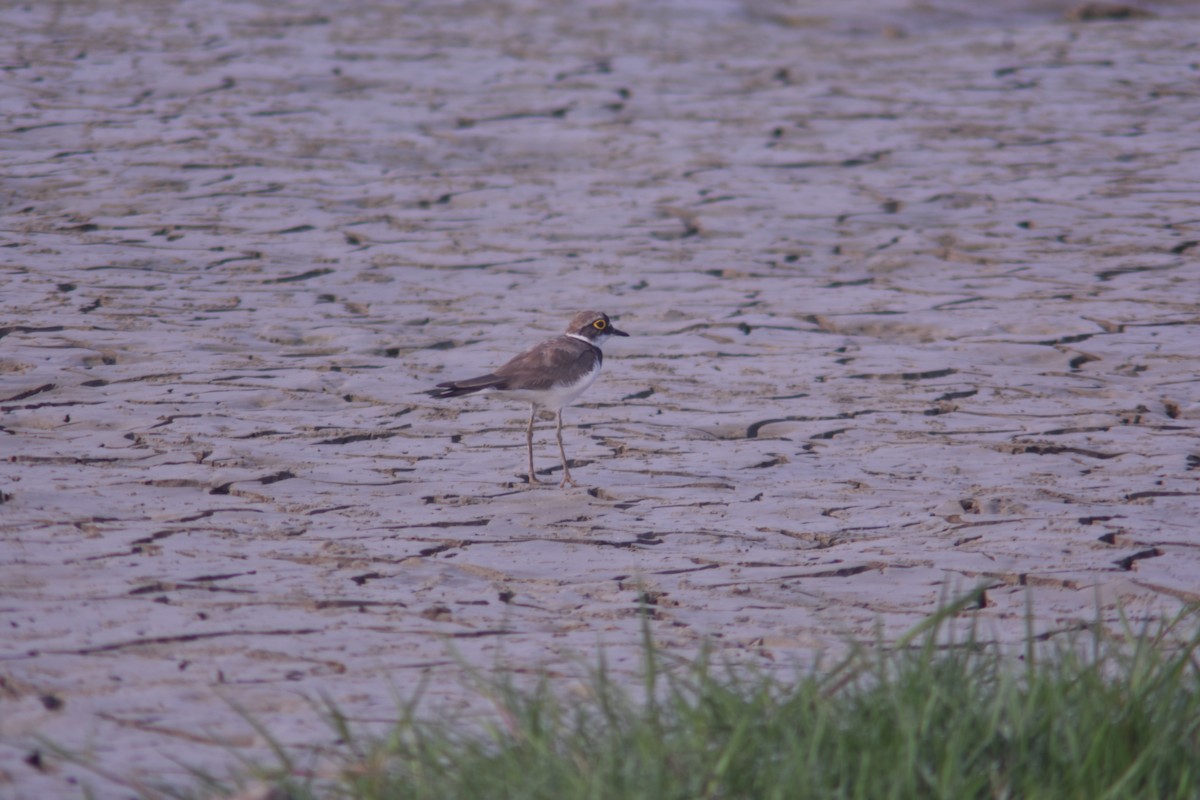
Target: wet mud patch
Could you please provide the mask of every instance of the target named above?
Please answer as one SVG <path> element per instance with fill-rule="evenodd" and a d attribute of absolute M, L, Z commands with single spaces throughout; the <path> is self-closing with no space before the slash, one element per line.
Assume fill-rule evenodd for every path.
<path fill-rule="evenodd" d="M 28 798 L 73 795 L 81 779 L 112 798 L 126 790 L 106 777 L 35 758 L 37 735 L 87 750 L 109 774 L 188 782 L 180 762 L 220 771 L 234 766 L 222 743 L 267 752 L 226 701 L 233 700 L 306 754 L 334 744 L 304 697 L 331 696 L 356 721 L 393 719 L 395 697 L 425 681 L 429 713 L 464 707 L 460 664 L 568 679 L 603 645 L 614 675 L 634 677 L 644 621 L 667 651 L 689 657 L 703 645 L 771 670 L 806 663 L 852 638 L 895 637 L 956 591 L 987 587 L 973 618 L 1006 643 L 1024 636 L 1027 599 L 1036 636 L 1050 640 L 1090 623 L 1154 622 L 1196 601 L 1200 318 L 1188 289 L 1200 233 L 1182 203 L 1198 185 L 1181 76 L 1190 74 L 1187 8 L 1157 9 L 1159 17 L 1098 23 L 964 6 L 955 19 L 878 2 L 849 4 L 819 25 L 797 25 L 771 4 L 707 0 L 676 8 L 363 4 L 328 15 L 299 0 L 282 5 L 207 1 L 182 12 L 175 4 L 84 3 L 69 16 L 37 3 L 0 10 L 6 180 L 0 271 L 6 318 L 0 326 L 0 672 L 0 795 Z M 602 307 L 632 336 L 609 344 L 602 377 L 565 416 L 565 447 L 579 490 L 523 486 L 525 408 L 483 398 L 436 402 L 424 393 L 440 380 L 483 372 L 560 328 L 580 307 Z M 536 469 L 552 480 L 560 469 L 550 422 L 535 431 Z"/>

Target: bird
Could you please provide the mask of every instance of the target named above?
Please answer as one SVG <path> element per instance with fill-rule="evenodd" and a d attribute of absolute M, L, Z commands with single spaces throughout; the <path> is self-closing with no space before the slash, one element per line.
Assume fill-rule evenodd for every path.
<path fill-rule="evenodd" d="M 540 343 L 516 356 L 492 372 L 468 379 L 440 383 L 428 393 L 439 400 L 488 391 L 530 404 L 530 414 L 526 434 L 528 457 L 528 485 L 543 483 L 535 476 L 533 456 L 533 430 L 538 411 L 543 408 L 556 412 L 556 435 L 563 471 L 560 487 L 579 485 L 571 478 L 562 438 L 562 410 L 581 396 L 596 380 L 601 370 L 603 355 L 600 345 L 613 336 L 628 337 L 629 333 L 616 329 L 605 312 L 581 311 L 574 315 L 563 334 Z"/>

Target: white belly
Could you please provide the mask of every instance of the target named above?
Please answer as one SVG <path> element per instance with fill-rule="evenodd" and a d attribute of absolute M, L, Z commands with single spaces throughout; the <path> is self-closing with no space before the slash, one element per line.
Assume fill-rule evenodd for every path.
<path fill-rule="evenodd" d="M 539 392 L 526 390 L 512 390 L 496 391 L 497 395 L 506 398 L 521 400 L 552 410 L 558 410 L 571 404 L 594 383 L 600 372 L 600 364 L 596 364 L 594 368 L 575 384 L 554 387 L 548 390 Z"/>

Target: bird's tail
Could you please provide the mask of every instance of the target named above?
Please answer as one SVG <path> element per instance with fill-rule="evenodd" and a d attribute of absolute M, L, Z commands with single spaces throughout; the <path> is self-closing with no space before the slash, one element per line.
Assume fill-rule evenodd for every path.
<path fill-rule="evenodd" d="M 502 388 L 506 380 L 494 374 L 488 374 L 460 381 L 453 381 L 437 384 L 436 388 L 428 392 L 433 398 L 451 398 L 474 393 L 489 388 Z"/>

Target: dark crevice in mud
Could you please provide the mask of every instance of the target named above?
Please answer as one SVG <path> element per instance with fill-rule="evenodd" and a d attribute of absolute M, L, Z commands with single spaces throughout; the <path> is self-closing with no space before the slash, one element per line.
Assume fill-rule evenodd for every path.
<path fill-rule="evenodd" d="M 1096 278 L 1102 282 L 1106 282 L 1116 277 L 1128 274 L 1132 274 L 1144 272 L 1152 272 L 1169 270 L 1177 267 L 1179 265 L 1169 265 L 1165 266 L 1142 266 L 1122 267 L 1105 270 L 1095 273 Z"/>
<path fill-rule="evenodd" d="M 146 479 L 140 482 L 142 485 L 160 488 L 208 488 L 209 484 L 205 481 L 197 479 L 175 478 L 168 479 Z"/>
<path fill-rule="evenodd" d="M 380 481 L 339 481 L 311 478 L 311 482 L 330 486 L 377 487 L 387 487 L 410 483 L 411 479 L 399 478 L 394 480 Z M 386 471 L 390 473 L 407 473 L 416 472 L 415 468 L 388 467 Z M 345 508 L 353 506 L 339 506 L 335 508 Z"/>
<path fill-rule="evenodd" d="M 361 600 L 339 599 L 316 601 L 313 605 L 313 609 L 320 610 L 342 608 L 356 608 L 363 609 L 367 607 L 380 606 L 387 607 L 408 608 L 408 605 L 400 601 Z"/>
<path fill-rule="evenodd" d="M 591 540 L 570 538 L 563 541 L 575 544 L 595 544 L 599 546 L 610 547 L 618 549 L 629 549 L 644 546 L 655 546 L 663 544 L 664 540 L 654 533 L 638 533 L 633 540 Z"/>
<path fill-rule="evenodd" d="M 456 505 L 462 499 L 460 495 L 450 493 L 443 495 L 426 495 L 421 497 L 422 502 L 426 505 L 435 504 L 447 504 Z"/>
<path fill-rule="evenodd" d="M 804 573 L 797 573 L 774 577 L 761 582 L 775 584 L 791 581 L 816 578 L 841 578 L 852 577 L 866 572 L 886 570 L 890 565 L 884 562 L 868 562 L 870 563 Z M 745 586 L 749 581 L 742 580 L 733 582 L 712 585 L 708 588 L 723 588 L 737 586 Z M 755 564 L 751 562 L 748 566 L 774 567 L 789 566 L 784 564 Z M 739 563 L 738 567 L 744 567 L 748 565 Z"/>
<path fill-rule="evenodd" d="M 81 268 L 86 272 L 98 271 L 128 271 L 167 275 L 175 275 L 179 272 L 166 267 L 159 266 L 151 262 L 140 261 L 131 263 L 113 263 Z M 162 288 L 163 284 L 152 284 L 148 286 L 133 285 L 119 286 L 109 286 L 108 289 L 117 289 L 156 290 Z"/>
<path fill-rule="evenodd" d="M 142 638 L 76 649 L 66 649 L 46 650 L 41 652 L 62 655 L 86 655 L 104 652 L 109 652 L 134 647 L 151 646 L 161 644 L 183 643 L 234 636 L 294 636 L 315 634 L 324 632 L 325 628 L 297 628 L 295 629 L 239 630 L 164 636 Z"/>
<path fill-rule="evenodd" d="M 722 357 L 722 354 L 716 351 L 705 351 L 694 353 L 663 353 L 643 354 L 635 353 L 625 354 L 620 357 L 624 361 L 640 360 L 663 361 L 685 360 L 689 362 L 710 358 Z M 744 354 L 724 354 L 725 357 L 761 357 L 761 353 L 746 353 Z"/>
<path fill-rule="evenodd" d="M 1025 434 L 1021 434 L 1014 438 L 1020 438 L 1042 436 L 1053 436 L 1066 435 L 1080 433 L 1105 432 L 1111 430 L 1112 426 L 1091 426 L 1089 427 L 1074 427 L 1054 429 L 1040 432 Z"/>
<path fill-rule="evenodd" d="M 1118 530 L 1108 532 L 1098 537 L 1097 541 L 1116 547 L 1135 547 L 1147 545 L 1143 538 L 1132 534 L 1127 530 L 1123 528 L 1116 529 Z M 1197 546 L 1193 543 L 1187 542 L 1171 542 L 1167 543 L 1159 542 L 1154 545 L 1164 544 L 1170 544 L 1178 546 Z"/>
<path fill-rule="evenodd" d="M 184 523 L 196 521 L 210 517 L 220 513 L 263 513 L 263 509 L 249 508 L 245 508 L 223 507 L 224 508 L 208 509 L 195 514 L 179 518 L 171 521 L 177 523 Z"/>
<path fill-rule="evenodd" d="M 936 379 L 945 377 L 955 374 L 959 371 L 955 368 L 946 368 L 942 369 L 917 372 L 889 373 L 869 374 L 865 373 L 853 374 L 846 377 L 853 379 L 878 380 L 884 381 L 891 380 L 902 380 L 907 381 Z"/>
<path fill-rule="evenodd" d="M 786 422 L 818 422 L 853 419 L 878 412 L 872 408 L 859 411 L 848 412 L 834 416 L 822 416 L 818 417 L 802 416 L 790 416 L 766 419 L 753 423 L 747 427 L 744 439 L 757 439 L 762 428 L 772 424 Z M 832 436 L 847 429 L 830 432 Z M 823 434 L 817 434 L 814 438 L 819 438 Z"/>
<path fill-rule="evenodd" d="M 1053 445 L 1032 444 L 1014 446 L 1011 451 L 1015 454 L 1025 453 L 1039 455 L 1075 454 L 1090 458 L 1106 460 L 1122 456 L 1124 452 L 1112 453 L 1106 453 L 1099 451 L 1082 448 Z"/>
<path fill-rule="evenodd" d="M 391 438 L 398 435 L 399 431 L 391 430 L 393 431 L 379 431 L 341 436 L 316 442 L 315 445 L 342 445 L 362 441 Z"/>
<path fill-rule="evenodd" d="M 824 288 L 833 288 L 854 287 L 874 284 L 877 278 L 869 277 L 855 280 L 833 281 L 825 284 Z M 814 324 L 818 321 L 815 316 L 811 316 L 806 319 Z"/>
<path fill-rule="evenodd" d="M 0 398 L 0 402 L 14 402 L 26 399 L 35 395 L 54 390 L 58 384 L 51 383 L 47 383 L 35 388 L 20 392 L 14 395 L 4 398 Z"/>
<path fill-rule="evenodd" d="M 1137 552 L 1113 562 L 1123 571 L 1135 571 L 1137 562 L 1141 560 L 1163 556 L 1166 553 L 1157 547 L 1153 547 L 1148 549 Z"/>
<path fill-rule="evenodd" d="M 655 571 L 650 574 L 658 575 L 672 575 L 681 574 L 718 569 L 721 565 L 713 563 L 704 565 Z"/>
<path fill-rule="evenodd" d="M 210 269 L 241 261 L 255 261 L 262 258 L 262 254 L 257 252 L 251 252 L 243 255 L 223 258 L 205 265 L 205 270 Z M 232 307 L 227 309 L 209 309 L 210 313 L 220 310 L 233 310 Z"/>
<path fill-rule="evenodd" d="M 471 543 L 463 542 L 453 542 L 441 544 L 433 547 L 424 548 L 418 551 L 418 556 L 425 558 L 434 556 L 448 551 L 467 547 Z"/>
<path fill-rule="evenodd" d="M 518 545 L 528 542 L 540 542 L 566 546 L 584 545 L 598 547 L 610 547 L 620 549 L 630 549 L 645 546 L 656 546 L 664 543 L 663 539 L 652 533 L 640 533 L 630 540 L 615 540 L 591 538 L 584 538 L 573 536 L 535 536 L 489 539 L 480 539 L 469 541 L 439 542 L 438 547 L 447 544 L 460 548 L 493 545 L 505 546 Z M 386 559 L 378 558 L 372 560 L 387 563 L 401 562 L 413 556 L 405 556 L 395 559 Z M 421 538 L 414 537 L 413 541 L 421 541 Z M 438 541 L 431 539 L 425 539 L 424 541 Z"/>
<path fill-rule="evenodd" d="M 491 518 L 480 518 L 469 520 L 446 520 L 409 524 L 380 526 L 382 530 L 399 530 L 425 528 L 441 528 L 486 526 L 491 522 Z"/>
<path fill-rule="evenodd" d="M 333 506 L 309 510 L 306 514 L 312 516 L 314 516 L 355 507 L 351 505 L 339 505 L 337 506 Z"/>
<path fill-rule="evenodd" d="M 0 406 L 0 412 L 8 413 L 17 410 L 35 410 L 45 408 L 52 408 L 82 406 L 92 406 L 101 405 L 103 401 L 60 401 L 56 402 L 43 402 L 20 405 Z"/>
<path fill-rule="evenodd" d="M 324 269 L 316 269 L 295 275 L 281 277 L 281 278 L 268 279 L 263 281 L 264 284 L 277 284 L 304 281 L 332 273 L 334 270 L 326 268 Z M 288 231 L 284 231 L 280 233 L 285 233 Z"/>
<path fill-rule="evenodd" d="M 727 506 L 731 503 L 724 501 L 697 501 L 689 503 L 680 503 L 657 505 L 651 507 L 656 510 L 670 508 L 701 508 L 711 506 Z M 668 487 L 671 488 L 690 488 L 690 484 L 679 487 Z M 731 489 L 736 487 L 726 485 L 719 488 Z"/>
<path fill-rule="evenodd" d="M 66 327 L 59 325 L 48 325 L 40 327 L 33 325 L 9 325 L 4 327 L 0 327 L 0 339 L 4 338 L 12 333 L 55 333 L 66 329 Z"/>
<path fill-rule="evenodd" d="M 958 522 L 948 530 L 955 531 L 972 528 L 988 527 L 1026 521 L 1024 518 L 1017 517 L 988 520 L 983 520 L 963 522 L 959 516 L 955 515 L 946 518 L 948 522 Z M 977 511 L 970 511 L 964 508 L 967 513 L 980 513 Z"/>
<path fill-rule="evenodd" d="M 191 529 L 166 529 L 155 532 L 149 536 L 133 540 L 132 545 L 137 545 L 150 544 L 170 537 L 180 533 L 187 533 Z"/>
<path fill-rule="evenodd" d="M 231 381 L 250 380 L 271 380 L 276 379 L 280 376 L 261 374 L 233 374 L 213 377 L 210 382 L 214 383 Z"/>
<path fill-rule="evenodd" d="M 840 312 L 835 313 L 811 315 L 806 317 L 806 321 L 810 321 L 818 327 L 811 333 L 832 333 L 839 334 L 844 333 L 839 327 L 833 324 L 832 320 L 841 317 L 868 317 L 875 316 L 882 317 L 901 316 L 910 312 L 897 310 L 874 310 L 870 311 Z M 834 248 L 835 253 L 841 252 L 838 246 Z M 835 352 L 845 352 L 845 348 L 840 348 Z"/>
<path fill-rule="evenodd" d="M 374 354 L 389 358 L 396 358 L 402 355 L 424 350 L 442 351 L 471 346 L 480 343 L 481 339 L 467 339 L 462 341 L 446 340 L 440 340 L 430 344 L 405 347 L 390 347 L 374 351 Z"/>
<path fill-rule="evenodd" d="M 985 298 L 977 296 L 964 298 L 934 305 L 930 310 L 938 311 L 971 303 L 983 301 Z"/>
<path fill-rule="evenodd" d="M 289 434 L 285 431 L 269 430 L 263 430 L 237 436 L 233 436 L 232 438 L 241 440 L 259 438 L 269 436 L 279 436 Z"/>
<path fill-rule="evenodd" d="M 510 121 L 526 119 L 546 118 L 551 119 L 560 119 L 566 117 L 571 110 L 571 106 L 565 106 L 539 111 L 522 111 L 485 117 L 460 117 L 456 122 L 457 128 L 470 128 L 482 123 Z"/>
<path fill-rule="evenodd" d="M 1125 501 L 1132 501 L 1151 498 L 1164 497 L 1200 497 L 1200 493 L 1195 492 L 1177 491 L 1141 491 L 1125 495 Z"/>
<path fill-rule="evenodd" d="M 750 324 L 742 320 L 741 322 L 726 322 L 714 323 L 702 322 L 689 325 L 683 328 L 677 329 L 659 334 L 663 336 L 684 335 L 698 330 L 721 329 L 730 329 L 738 331 L 744 335 L 748 335 L 757 330 L 782 331 L 804 333 L 812 332 L 811 328 L 786 325 Z M 705 273 L 715 276 L 720 276 L 723 270 L 710 270 Z"/>
<path fill-rule="evenodd" d="M 744 469 L 761 469 L 773 467 L 790 463 L 786 456 L 780 455 L 775 455 L 773 458 L 741 468 Z"/>
<path fill-rule="evenodd" d="M 1070 335 L 1048 340 L 1044 340 L 1033 342 L 1033 344 L 1047 346 L 1054 346 L 1068 344 L 1072 344 L 1082 342 L 1101 334 L 1095 332 L 1089 333 Z"/>
<path fill-rule="evenodd" d="M 131 549 L 100 554 L 86 557 L 77 560 L 84 563 L 88 562 L 99 561 L 115 558 L 121 558 L 141 554 L 143 551 L 141 547 L 135 544 Z"/>
<path fill-rule="evenodd" d="M 214 161 L 207 163 L 196 161 L 190 161 L 180 164 L 179 169 L 240 169 L 248 167 L 263 167 L 266 165 L 261 161 L 253 160 L 253 158 L 246 158 L 246 160 Z"/>
<path fill-rule="evenodd" d="M 257 575 L 257 570 L 230 573 L 224 573 L 209 575 L 204 575 L 186 579 L 189 582 L 212 582 L 222 580 L 228 580 L 233 578 Z"/>
<path fill-rule="evenodd" d="M 1027 572 L 978 572 L 965 570 L 961 573 L 971 578 L 981 575 L 1001 582 L 1006 585 L 1060 588 L 1076 591 L 1089 587 L 1091 584 L 1075 578 L 1061 578 L 1049 575 Z M 1080 623 L 1086 626 L 1087 623 Z"/>
<path fill-rule="evenodd" d="M 1069 69 L 1081 67 L 1114 67 L 1113 61 L 1106 59 L 1102 60 L 1082 61 L 1070 61 L 1066 60 L 1056 61 L 1042 61 L 1016 66 L 1004 67 L 994 70 L 994 76 L 1002 77 L 1024 71 L 1059 69 Z M 1088 8 L 1094 4 L 1083 3 L 1080 8 Z M 1121 7 L 1112 3 L 1111 8 L 1115 9 Z M 1109 4 L 1095 4 L 1097 6 Z"/>
<path fill-rule="evenodd" d="M 1088 354 L 1081 354 L 1069 360 L 1068 364 L 1072 371 L 1079 371 L 1083 365 L 1091 362 L 1103 360 L 1100 357 Z"/>
<path fill-rule="evenodd" d="M 151 426 L 151 430 L 171 424 L 177 419 L 200 418 L 204 415 L 201 414 L 178 414 L 165 417 Z"/>
<path fill-rule="evenodd" d="M 537 261 L 537 259 L 531 257 L 507 261 L 458 264 L 432 265 L 428 264 L 399 264 L 395 266 L 414 267 L 441 271 L 442 270 L 456 271 L 467 270 L 482 270 L 497 267 L 529 263 Z"/>
<path fill-rule="evenodd" d="M 134 383 L 144 381 L 179 381 L 183 377 L 182 373 L 174 372 L 165 372 L 163 373 L 154 373 L 126 378 L 111 380 L 112 381 L 104 380 L 101 384 L 97 384 L 93 381 L 84 382 L 82 385 L 86 386 L 115 384 Z"/>
<path fill-rule="evenodd" d="M 810 161 L 750 164 L 754 167 L 772 169 L 799 169 L 822 168 L 848 168 L 872 164 L 891 154 L 891 150 L 883 150 L 852 157 L 838 161 Z"/>
<path fill-rule="evenodd" d="M 17 455 L 8 457 L 11 463 L 24 463 L 48 465 L 53 464 L 80 464 L 78 465 L 111 463 L 118 462 L 135 462 L 141 459 L 126 459 L 115 457 L 82 457 L 60 456 L 26 456 Z"/>
<path fill-rule="evenodd" d="M 435 635 L 461 639 L 480 638 L 491 636 L 504 636 L 517 634 L 519 631 L 508 629 L 491 629 L 491 630 L 456 632 L 445 633 L 439 632 Z"/>
<path fill-rule="evenodd" d="M 189 590 L 217 593 L 248 594 L 257 594 L 255 590 L 236 588 L 217 587 L 207 583 L 198 583 L 187 581 L 157 581 L 135 588 L 127 593 L 131 595 L 137 595 L 150 594 Z"/>

